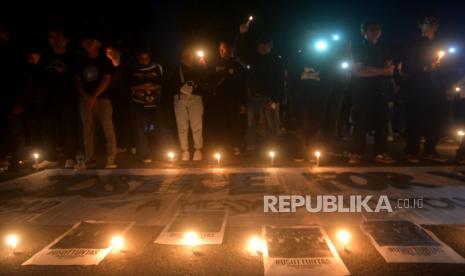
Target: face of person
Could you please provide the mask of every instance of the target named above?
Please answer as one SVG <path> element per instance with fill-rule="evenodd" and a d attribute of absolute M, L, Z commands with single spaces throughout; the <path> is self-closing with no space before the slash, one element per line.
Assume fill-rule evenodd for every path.
<path fill-rule="evenodd" d="M 35 52 L 33 53 L 29 53 L 28 56 L 28 62 L 33 65 L 35 65 L 39 64 L 40 58 L 41 58 L 41 54 L 39 52 Z"/>
<path fill-rule="evenodd" d="M 377 26 L 368 26 L 366 30 L 363 33 L 364 38 L 368 41 L 372 43 L 377 43 L 382 33 L 381 30 L 381 28 Z"/>
<path fill-rule="evenodd" d="M 232 55 L 232 50 L 231 46 L 223 42 L 219 44 L 219 51 L 221 58 L 225 59 L 229 59 Z"/>
<path fill-rule="evenodd" d="M 150 63 L 151 59 L 150 55 L 147 53 L 141 53 L 137 55 L 137 60 L 140 65 L 148 65 Z"/>
<path fill-rule="evenodd" d="M 270 53 L 272 49 L 272 41 L 265 43 L 259 43 L 257 46 L 257 50 L 260 55 L 266 55 Z"/>
<path fill-rule="evenodd" d="M 420 29 L 422 33 L 422 35 L 429 38 L 433 38 L 438 29 L 438 25 L 433 23 L 422 23 L 424 24 L 420 24 Z"/>
<path fill-rule="evenodd" d="M 66 48 L 66 46 L 69 40 L 68 39 L 64 37 L 63 33 L 60 31 L 50 31 L 49 34 L 48 40 L 53 49 L 57 49 Z"/>
<path fill-rule="evenodd" d="M 101 42 L 100 41 L 96 39 L 92 39 L 86 38 L 81 43 L 82 47 L 87 51 L 85 52 L 97 52 L 101 46 Z"/>

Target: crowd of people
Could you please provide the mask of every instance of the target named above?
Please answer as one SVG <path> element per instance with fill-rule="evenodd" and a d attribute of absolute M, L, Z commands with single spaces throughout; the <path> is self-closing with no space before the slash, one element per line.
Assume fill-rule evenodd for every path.
<path fill-rule="evenodd" d="M 106 169 L 117 168 L 117 152 L 132 151 L 143 163 L 150 163 L 155 156 L 167 149 L 178 151 L 180 161 L 201 161 L 206 148 L 227 152 L 236 156 L 254 154 L 261 145 L 276 147 L 286 139 L 292 141 L 290 155 L 295 162 L 304 162 L 315 149 L 325 149 L 331 139 L 351 135 L 352 142 L 348 162 L 354 164 L 360 163 L 366 155 L 367 136 L 374 135 L 373 157 L 375 161 L 387 164 L 397 162 L 389 153 L 388 141 L 400 133 L 406 136 L 405 157 L 408 162 L 417 163 L 424 159 L 437 162 L 448 161 L 435 151 L 439 140 L 447 135 L 446 123 L 451 110 L 457 123 L 464 121 L 465 99 L 461 96 L 461 77 L 450 73 L 447 55 L 455 52 L 455 48 L 448 49 L 435 37 L 439 25 L 436 17 L 426 17 L 418 22 L 419 35 L 396 55 L 379 42 L 383 27 L 378 22 L 367 22 L 361 25 L 362 43 L 336 43 L 341 38 L 335 34 L 331 39 L 335 41 L 330 47 L 319 32 L 310 31 L 305 34 L 305 43 L 290 56 L 284 58 L 274 53 L 272 38 L 265 34 L 256 37 L 250 36 L 251 20 L 241 24 L 234 39 L 223 39 L 217 45 L 217 54 L 204 52 L 185 42 L 179 55 L 179 65 L 171 72 L 165 72 L 161 64 L 156 61 L 149 48 L 138 48 L 133 55 L 104 42 L 97 32 L 90 31 L 80 34 L 80 55 L 69 49 L 70 37 L 62 28 L 51 28 L 48 33 L 49 51 L 31 47 L 27 52 L 27 66 L 21 66 L 9 42 L 11 32 L 0 27 L 1 126 L 2 130 L 0 159 L 14 167 L 30 158 L 30 149 L 40 153 L 40 160 L 32 165 L 37 169 L 53 168 L 63 164 L 65 168 L 96 168 L 95 156 L 102 147 L 106 149 Z M 465 164 L 465 143 L 457 151 L 456 162 Z M 419 149 L 424 138 L 423 154 Z"/>

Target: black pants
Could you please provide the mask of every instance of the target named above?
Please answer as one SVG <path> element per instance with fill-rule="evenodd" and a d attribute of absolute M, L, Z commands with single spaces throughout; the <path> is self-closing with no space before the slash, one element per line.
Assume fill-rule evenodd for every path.
<path fill-rule="evenodd" d="M 295 132 L 297 141 L 296 156 L 301 157 L 305 157 L 309 152 L 309 150 L 316 149 L 321 142 L 321 134 L 326 122 L 327 98 L 327 91 L 320 90 L 310 90 L 300 91 L 294 94 L 292 98 L 290 113 L 292 117 L 292 125 Z"/>
<path fill-rule="evenodd" d="M 385 153 L 387 152 L 388 119 L 388 101 L 382 90 L 362 88 L 353 93 L 353 104 L 352 117 L 354 122 L 353 145 L 352 153 L 360 155 L 363 155 L 366 147 L 366 134 L 370 131 L 374 131 L 374 155 Z"/>
<path fill-rule="evenodd" d="M 234 147 L 240 147 L 242 142 L 243 134 L 241 130 L 241 126 L 240 103 L 234 100 L 221 97 L 216 98 L 213 96 L 207 100 L 205 106 L 205 133 L 206 143 L 208 147 L 219 148 L 225 148 L 230 149 Z"/>
<path fill-rule="evenodd" d="M 64 148 L 64 155 L 65 159 L 75 159 L 79 144 L 80 131 L 78 118 L 79 114 L 77 102 L 67 103 L 59 102 L 61 103 L 34 104 L 26 108 L 27 125 L 33 139 L 33 146 L 39 149 L 44 159 L 55 162 L 58 158 L 56 150 L 61 144 Z"/>
<path fill-rule="evenodd" d="M 415 97 L 411 97 L 406 101 L 405 108 L 406 120 L 407 142 L 405 150 L 405 153 L 411 155 L 417 155 L 420 150 L 420 141 L 423 136 L 425 138 L 424 153 L 426 155 L 436 154 L 436 147 L 442 135 L 442 127 L 445 120 L 446 100 L 439 95 L 431 95 L 434 93 L 424 93 L 424 95 Z"/>

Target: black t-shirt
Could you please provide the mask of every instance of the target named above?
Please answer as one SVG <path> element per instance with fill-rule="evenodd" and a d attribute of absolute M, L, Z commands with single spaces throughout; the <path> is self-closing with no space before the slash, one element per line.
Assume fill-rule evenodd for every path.
<path fill-rule="evenodd" d="M 46 89 L 48 94 L 51 98 L 59 101 L 64 100 L 70 100 L 77 99 L 77 93 L 75 90 L 73 80 L 73 69 L 76 63 L 75 57 L 73 54 L 66 52 L 67 53 L 59 54 L 51 53 L 44 56 L 42 64 L 45 71 L 44 73 L 45 85 L 44 89 Z"/>
<path fill-rule="evenodd" d="M 354 64 L 360 63 L 362 66 L 371 67 L 386 67 L 388 61 L 392 60 L 392 58 L 388 52 L 386 48 L 381 45 L 377 44 L 373 44 L 365 41 L 365 42 L 358 46 L 353 48 L 353 60 Z M 388 78 L 383 76 L 378 76 L 376 77 L 356 77 L 355 81 L 360 85 L 359 88 L 375 88 L 383 90 L 387 88 L 387 84 Z"/>
<path fill-rule="evenodd" d="M 225 101 L 237 104 L 245 104 L 246 100 L 247 93 L 246 80 L 246 74 L 242 65 L 232 58 L 228 59 L 224 59 L 220 58 L 217 63 L 214 69 L 215 69 L 213 76 L 214 77 L 215 93 L 216 96 L 224 99 Z"/>
<path fill-rule="evenodd" d="M 103 79 L 104 75 L 109 74 L 113 74 L 114 70 L 113 65 L 109 59 L 103 56 L 99 56 L 94 58 L 86 57 L 82 61 L 78 63 L 77 67 L 75 74 L 80 76 L 82 80 L 82 86 L 86 93 L 90 95 L 94 94 L 97 88 Z M 98 98 L 109 98 L 109 86 Z"/>

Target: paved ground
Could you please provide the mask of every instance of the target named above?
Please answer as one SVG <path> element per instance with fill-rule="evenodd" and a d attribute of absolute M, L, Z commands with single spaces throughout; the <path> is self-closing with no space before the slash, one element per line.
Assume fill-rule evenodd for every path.
<path fill-rule="evenodd" d="M 63 267 L 55 266 L 21 266 L 22 263 L 70 228 L 71 223 L 55 223 L 52 214 L 66 213 L 66 208 L 74 208 L 74 202 L 79 203 L 85 200 L 118 200 L 127 195 L 128 191 L 117 195 L 119 186 L 110 187 L 107 191 L 106 184 L 92 186 L 84 183 L 74 187 L 68 186 L 69 197 L 75 199 L 66 205 L 59 205 L 49 213 L 41 214 L 38 220 L 23 220 L 13 221 L 5 219 L 0 224 L 0 237 L 4 237 L 6 233 L 15 232 L 21 236 L 21 243 L 18 249 L 19 253 L 12 255 L 4 245 L 0 245 L 0 275 L 264 275 L 262 256 L 251 256 L 245 249 L 246 242 L 251 235 L 260 235 L 262 220 L 251 221 L 237 214 L 226 228 L 223 244 L 219 245 L 197 246 L 195 255 L 185 246 L 160 245 L 153 242 L 161 231 L 166 219 L 152 225 L 145 223 L 137 223 L 125 236 L 128 247 L 126 251 L 121 253 L 112 253 L 97 266 L 88 267 L 72 266 Z M 344 263 L 352 275 L 465 275 L 465 265 L 441 264 L 400 264 L 386 263 L 365 235 L 361 232 L 359 224 L 347 213 L 328 216 L 308 217 L 308 224 L 319 223 L 324 228 L 335 245 Z M 455 210 L 455 219 L 461 223 L 422 223 L 422 226 L 430 230 L 459 254 L 465 256 L 465 208 Z M 26 188 L 18 191 L 7 188 L 0 190 L 0 200 L 4 202 L 11 200 L 38 200 L 59 198 L 56 190 L 63 192 L 57 185 L 52 189 L 42 189 L 42 183 L 30 183 Z M 200 174 L 207 168 L 216 168 L 214 163 L 205 162 L 198 164 L 174 164 L 160 161 L 149 165 L 143 165 L 136 162 L 134 157 L 123 155 L 119 160 L 120 168 L 159 168 L 178 169 L 181 176 L 188 167 L 197 168 Z M 244 158 L 238 159 L 226 158 L 222 166 L 230 168 L 269 168 L 266 152 L 261 158 Z M 188 201 L 197 192 L 200 199 L 202 195 L 195 183 L 187 183 L 188 188 L 178 187 L 174 190 L 166 190 L 156 196 L 167 199 L 178 194 Z M 344 251 L 334 235 L 342 223 L 352 233 L 352 239 L 348 251 Z M 329 164 L 333 167 L 349 171 L 354 168 L 346 165 L 343 158 L 335 154 L 326 154 L 322 160 L 323 167 Z M 295 164 L 279 155 L 275 161 L 275 167 L 283 170 L 309 167 L 309 163 Z M 16 173 L 8 173 L 1 176 L 3 180 L 30 174 L 34 170 L 24 169 Z M 441 153 L 453 157 L 454 144 L 441 144 Z M 406 162 L 402 161 L 390 168 L 379 168 L 386 171 L 399 172 L 397 167 L 407 166 Z M 463 169 L 450 162 L 441 166 L 454 172 Z M 457 182 L 435 183 L 451 187 L 459 187 L 464 185 L 465 181 Z M 312 191 L 320 191 L 319 182 L 311 182 L 305 187 Z M 300 224 L 305 224 L 307 217 L 292 217 Z M 357 194 L 361 191 L 356 188 L 346 188 L 345 192 Z M 293 183 L 285 187 L 286 192 L 302 184 Z M 220 192 L 204 195 L 211 199 L 224 194 Z M 438 165 L 430 163 L 423 163 L 416 167 L 422 171 L 424 166 Z M 443 195 L 433 189 L 428 195 L 442 197 Z M 368 162 L 363 166 L 372 168 L 380 165 Z M 400 157 L 401 145 L 396 145 L 396 156 Z M 99 197 L 101 191 L 110 193 L 109 197 Z M 279 221 L 294 221 L 286 217 L 279 217 Z M 9 215 L 9 210 L 3 209 L 3 215 Z M 465 194 L 457 194 L 458 197 L 465 198 Z M 150 198 L 147 193 L 141 199 Z M 415 168 L 404 168 L 413 172 Z M 0 189 L 4 188 L 6 184 L 0 184 Z M 172 169 L 170 174 L 178 175 Z M 463 221 L 458 215 L 463 214 Z M 138 216 L 139 222 L 144 220 Z M 101 211 L 95 212 L 102 216 Z M 275 219 L 265 219 L 269 222 Z M 65 180 L 64 185 L 69 185 Z M 240 193 L 236 198 L 241 198 Z"/>

